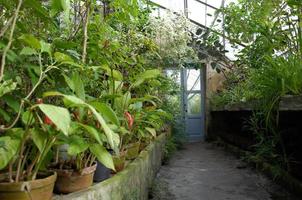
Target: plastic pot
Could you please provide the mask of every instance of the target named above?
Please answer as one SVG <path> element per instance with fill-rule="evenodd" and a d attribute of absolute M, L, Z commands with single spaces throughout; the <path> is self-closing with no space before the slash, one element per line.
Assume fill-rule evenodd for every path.
<path fill-rule="evenodd" d="M 30 181 L 25 181 L 16 183 L 0 182 L 0 199 L 3 200 L 51 200 L 53 192 L 54 186 L 57 176 L 58 175 L 54 172 L 46 174 L 39 174 L 38 177 L 39 179 L 34 180 Z M 0 175 L 0 180 L 4 180 L 3 179 L 8 176 L 6 174 L 4 175 Z"/>
<path fill-rule="evenodd" d="M 81 171 L 80 172 L 73 170 L 54 170 L 56 171 L 58 175 L 57 180 L 55 184 L 55 188 L 54 191 L 59 194 L 66 194 L 81 190 L 90 187 L 93 183 L 93 177 L 97 166 L 95 163 L 93 166 L 85 168 Z"/>
<path fill-rule="evenodd" d="M 139 153 L 140 143 L 138 142 L 134 143 L 133 143 L 129 145 L 128 144 L 127 150 L 126 159 L 130 160 L 135 159 L 138 155 Z"/>
<path fill-rule="evenodd" d="M 93 181 L 96 182 L 100 182 L 109 178 L 110 178 L 111 170 L 106 167 L 101 163 L 98 161 L 97 160 L 97 165 L 96 170 L 94 174 Z"/>

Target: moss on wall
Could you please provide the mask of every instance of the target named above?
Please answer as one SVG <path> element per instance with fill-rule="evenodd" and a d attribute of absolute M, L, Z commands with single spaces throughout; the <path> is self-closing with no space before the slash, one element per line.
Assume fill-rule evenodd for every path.
<path fill-rule="evenodd" d="M 152 143 L 143 151 L 140 153 L 139 157 L 132 162 L 122 171 L 111 178 L 104 181 L 100 183 L 96 184 L 85 190 L 66 195 L 59 196 L 55 196 L 54 200 L 148 200 L 148 190 L 151 186 L 153 179 L 161 165 L 166 138 L 166 134 L 162 134 Z"/>

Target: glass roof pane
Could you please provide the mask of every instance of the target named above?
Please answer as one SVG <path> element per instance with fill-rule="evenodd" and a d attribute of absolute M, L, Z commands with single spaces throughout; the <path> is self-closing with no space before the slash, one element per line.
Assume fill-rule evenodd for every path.
<path fill-rule="evenodd" d="M 184 12 L 184 0 L 153 0 L 151 1 L 160 5 L 173 11 Z"/>
<path fill-rule="evenodd" d="M 188 0 L 188 17 L 193 20 L 205 26 L 206 24 L 206 14 L 205 16 L 206 7 L 205 5 L 198 2 L 194 0 Z"/>
<path fill-rule="evenodd" d="M 223 0 L 200 0 L 200 1 L 210 5 L 216 8 L 220 8 L 222 1 Z"/>
<path fill-rule="evenodd" d="M 212 25 L 214 18 L 215 20 L 215 15 L 216 9 L 210 8 L 212 7 L 207 7 L 206 10 L 206 24 L 204 24 L 208 27 L 209 27 Z"/>
<path fill-rule="evenodd" d="M 204 26 L 213 29 L 222 33 L 223 31 L 223 17 L 220 12 L 216 20 L 215 21 L 216 10 L 215 8 L 220 8 L 224 2 L 224 6 L 226 6 L 233 2 L 235 3 L 239 0 L 187 0 L 188 12 L 188 18 L 193 21 L 196 22 L 195 26 Z M 151 1 L 160 5 L 170 10 L 184 13 L 184 4 L 185 0 L 151 0 Z M 225 44 L 225 48 L 229 51 L 226 56 L 233 60 L 235 59 L 240 47 L 234 48 L 225 38 L 224 41 L 222 36 L 220 41 Z M 164 15 L 160 12 L 163 17 Z M 213 19 L 215 22 L 213 24 Z"/>

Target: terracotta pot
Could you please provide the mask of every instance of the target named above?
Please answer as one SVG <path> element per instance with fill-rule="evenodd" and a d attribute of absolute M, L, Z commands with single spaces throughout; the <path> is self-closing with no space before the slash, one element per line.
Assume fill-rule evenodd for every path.
<path fill-rule="evenodd" d="M 139 152 L 140 152 L 145 149 L 148 145 L 148 143 L 146 142 L 142 142 L 140 143 Z"/>
<path fill-rule="evenodd" d="M 126 154 L 127 152 L 125 151 L 123 152 L 122 152 L 118 155 L 114 155 L 112 156 L 114 164 L 116 171 L 117 172 L 119 172 L 123 170 L 125 166 L 126 158 Z"/>
<path fill-rule="evenodd" d="M 25 181 L 17 183 L 0 182 L 0 199 L 3 200 L 51 200 L 52 198 L 53 190 L 57 175 L 54 171 L 53 173 L 50 173 L 42 175 L 42 173 L 40 177 L 44 177 L 46 178 L 41 178 L 31 181 Z M 3 181 L 3 177 L 8 175 L 0 175 L 0 180 L 2 179 Z"/>
<path fill-rule="evenodd" d="M 90 187 L 92 185 L 94 173 L 96 169 L 96 164 L 93 165 L 93 166 L 85 168 L 80 172 L 78 172 L 74 170 L 54 170 L 56 171 L 58 175 L 57 180 L 55 184 L 55 188 L 54 190 L 56 193 L 63 194 L 71 193 L 77 191 Z"/>
<path fill-rule="evenodd" d="M 138 142 L 134 143 L 133 143 L 129 145 L 128 144 L 127 150 L 126 159 L 130 160 L 135 159 L 138 155 L 139 153 L 140 143 Z"/>

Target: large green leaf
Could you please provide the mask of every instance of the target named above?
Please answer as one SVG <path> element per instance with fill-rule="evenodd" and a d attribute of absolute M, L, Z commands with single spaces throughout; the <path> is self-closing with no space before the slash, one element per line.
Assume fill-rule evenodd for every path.
<path fill-rule="evenodd" d="M 8 136 L 2 136 L 4 137 L 0 137 L 0 170 L 4 169 L 8 164 L 10 161 L 16 154 L 20 144 L 20 140 L 14 139 Z"/>
<path fill-rule="evenodd" d="M 51 16 L 54 16 L 58 13 L 64 10 L 63 5 L 64 0 L 51 0 Z"/>
<path fill-rule="evenodd" d="M 111 107 L 104 103 L 98 102 L 93 102 L 89 104 L 92 105 L 97 111 L 103 115 L 107 122 L 108 121 L 109 121 L 117 125 L 118 126 L 120 126 L 120 123 L 116 114 Z"/>
<path fill-rule="evenodd" d="M 101 114 L 97 112 L 95 108 L 92 106 L 86 103 L 82 100 L 76 97 L 68 95 L 63 95 L 65 100 L 66 99 L 69 102 L 73 103 L 74 106 L 85 106 L 92 111 L 93 114 L 98 121 L 101 125 L 101 126 L 104 131 L 107 138 L 107 140 L 110 146 L 116 151 L 118 151 L 119 139 L 119 138 L 118 134 L 114 133 L 110 128 L 106 122 Z"/>
<path fill-rule="evenodd" d="M 68 139 L 69 141 L 69 146 L 67 152 L 68 150 L 68 154 L 73 156 L 85 151 L 87 148 L 88 150 L 89 145 L 85 140 L 85 139 L 77 135 L 73 135 Z"/>
<path fill-rule="evenodd" d="M 70 89 L 74 92 L 75 90 L 75 85 L 71 78 L 70 78 L 64 74 L 63 75 L 63 76 L 65 80 L 65 81 Z"/>
<path fill-rule="evenodd" d="M 62 62 L 60 63 L 65 62 L 73 62 L 73 60 L 70 56 L 60 52 L 55 52 L 54 54 L 55 60 L 58 62 Z"/>
<path fill-rule="evenodd" d="M 37 54 L 37 51 L 34 49 L 29 47 L 25 47 L 21 50 L 20 55 L 33 55 Z"/>
<path fill-rule="evenodd" d="M 41 47 L 41 51 L 42 53 L 45 52 L 49 54 L 51 57 L 51 44 L 47 43 L 42 40 L 40 42 Z"/>
<path fill-rule="evenodd" d="M 97 157 L 98 161 L 102 163 L 105 166 L 110 169 L 115 170 L 115 169 L 112 157 L 111 155 L 102 145 L 94 144 L 89 148 L 92 153 Z"/>
<path fill-rule="evenodd" d="M 2 116 L 5 121 L 8 122 L 11 120 L 10 114 L 2 109 L 1 107 L 0 110 L 0 116 Z"/>
<path fill-rule="evenodd" d="M 120 142 L 120 140 L 119 135 L 113 132 L 105 121 L 103 117 L 91 106 L 89 104 L 89 108 L 92 112 L 100 124 L 104 131 L 106 135 L 108 143 L 112 147 L 115 152 L 118 152 L 118 146 Z"/>
<path fill-rule="evenodd" d="M 103 145 L 102 138 L 101 140 L 101 135 L 94 127 L 79 123 L 78 124 L 78 125 L 84 128 L 100 145 Z"/>
<path fill-rule="evenodd" d="M 99 69 L 97 68 L 104 70 L 106 74 L 107 75 L 111 77 L 113 77 L 113 79 L 120 81 L 124 80 L 123 79 L 123 76 L 118 70 L 112 69 L 109 67 L 105 65 L 103 66 L 96 66 L 91 68 L 95 69 Z"/>
<path fill-rule="evenodd" d="M 75 90 L 74 91 L 77 96 L 83 100 L 85 100 L 85 91 L 83 82 L 79 74 L 80 73 L 74 73 L 72 77 L 72 80 L 74 84 L 75 88 L 74 88 Z"/>
<path fill-rule="evenodd" d="M 161 71 L 157 69 L 153 69 L 151 70 L 147 70 L 137 76 L 136 80 L 132 83 L 131 87 L 133 88 L 138 86 L 145 82 L 147 80 L 152 79 L 158 77 L 161 73 Z"/>
<path fill-rule="evenodd" d="M 21 118 L 24 125 L 32 125 L 34 122 L 34 117 L 32 113 L 33 112 L 28 111 L 25 111 L 22 115 L 22 117 Z"/>
<path fill-rule="evenodd" d="M 36 145 L 40 152 L 42 152 L 45 147 L 47 140 L 48 136 L 47 133 L 43 132 L 40 130 L 35 129 L 31 129 L 30 131 L 32 139 L 35 145 Z"/>
<path fill-rule="evenodd" d="M 37 105 L 46 116 L 50 118 L 52 122 L 56 125 L 56 127 L 60 130 L 66 135 L 68 135 L 68 131 L 70 127 L 70 123 L 71 119 L 70 120 L 70 115 L 69 111 L 65 108 L 60 107 L 52 105 L 46 104 L 40 104 L 38 105 Z"/>
<path fill-rule="evenodd" d="M 35 49 L 41 49 L 41 45 L 38 39 L 33 36 L 34 35 L 27 34 L 24 34 L 18 38 L 23 41 L 29 46 Z"/>
<path fill-rule="evenodd" d="M 70 0 L 52 0 L 51 3 L 51 16 L 54 16 L 60 12 L 64 11 L 65 17 L 65 18 L 69 17 L 70 5 Z"/>
<path fill-rule="evenodd" d="M 48 92 L 43 95 L 44 96 L 60 96 L 64 97 L 64 103 L 71 107 L 75 107 L 80 106 L 86 107 L 90 110 L 101 125 L 101 126 L 104 131 L 107 138 L 107 140 L 109 144 L 114 151 L 118 152 L 118 146 L 120 141 L 119 136 L 119 135 L 113 132 L 108 125 L 101 114 L 97 112 L 95 108 L 92 106 L 88 104 L 81 99 L 77 97 L 69 95 L 65 95 L 61 93 L 57 92 Z"/>
<path fill-rule="evenodd" d="M 146 127 L 145 129 L 154 137 L 156 137 L 156 130 L 154 128 Z"/>

